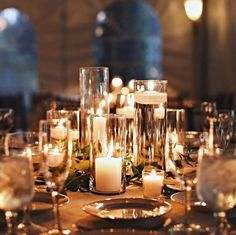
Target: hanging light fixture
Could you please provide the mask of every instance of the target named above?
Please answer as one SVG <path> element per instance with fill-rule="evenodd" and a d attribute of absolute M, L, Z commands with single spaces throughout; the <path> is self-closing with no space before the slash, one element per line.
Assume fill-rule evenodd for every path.
<path fill-rule="evenodd" d="M 184 5 L 186 14 L 189 19 L 193 21 L 196 21 L 201 17 L 203 9 L 203 1 L 201 0 L 185 0 Z"/>

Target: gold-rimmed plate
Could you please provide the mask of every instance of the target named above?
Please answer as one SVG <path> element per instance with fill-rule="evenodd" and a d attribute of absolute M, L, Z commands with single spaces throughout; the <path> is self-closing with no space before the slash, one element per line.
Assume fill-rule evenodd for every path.
<path fill-rule="evenodd" d="M 130 220 L 146 219 L 161 216 L 165 214 L 171 210 L 171 206 L 168 202 L 161 200 L 150 199 L 140 198 L 117 198 L 115 199 L 108 199 L 92 202 L 84 206 L 83 210 L 89 214 L 103 219 Z"/>

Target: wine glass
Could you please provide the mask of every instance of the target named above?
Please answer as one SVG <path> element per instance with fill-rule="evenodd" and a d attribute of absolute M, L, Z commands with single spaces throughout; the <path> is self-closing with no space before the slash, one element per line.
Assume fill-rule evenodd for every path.
<path fill-rule="evenodd" d="M 71 161 L 70 157 L 68 140 L 70 124 L 69 120 L 63 119 L 55 119 L 51 121 L 49 120 L 41 120 L 39 129 L 40 131 L 40 145 L 42 149 L 44 157 L 45 164 L 44 173 L 45 180 L 48 187 L 51 191 L 53 204 L 54 218 L 54 224 L 53 228 L 48 231 L 48 234 L 69 234 L 70 230 L 62 230 L 59 214 L 59 207 L 58 198 L 59 192 L 63 189 L 64 183 L 69 173 L 69 169 L 71 165 Z"/>
<path fill-rule="evenodd" d="M 233 208 L 235 204 L 236 200 L 235 194 L 236 188 L 236 154 L 235 149 L 231 149 L 223 150 L 215 147 L 211 148 L 207 147 L 202 147 L 201 152 L 201 156 L 199 159 L 199 166 L 197 174 L 198 180 L 196 190 L 197 188 L 197 195 L 200 200 L 205 202 L 207 207 L 211 209 L 216 220 L 216 225 L 214 230 L 214 234 L 229 234 L 230 227 L 227 221 L 225 213 L 227 210 Z"/>
<path fill-rule="evenodd" d="M 76 162 L 80 162 L 82 160 L 86 160 L 86 156 L 82 152 L 80 148 L 80 130 L 79 132 L 80 126 L 80 111 L 78 110 L 66 110 L 62 109 L 64 110 L 48 110 L 47 113 L 47 120 L 58 120 L 62 119 L 69 120 L 70 122 L 69 139 L 70 145 L 72 149 L 71 151 L 72 157 L 71 155 L 72 165 L 72 169 L 76 169 Z"/>
<path fill-rule="evenodd" d="M 227 148 L 229 144 L 233 138 L 233 130 L 235 118 L 235 115 L 234 110 L 219 110 L 217 115 L 219 122 L 219 132 L 220 130 L 222 144 L 221 144 L 223 148 Z"/>
<path fill-rule="evenodd" d="M 216 117 L 217 115 L 217 106 L 216 102 L 209 101 L 205 101 L 201 103 L 201 113 L 202 119 L 203 131 L 207 130 L 208 128 L 209 130 L 209 123 L 207 119 L 209 118 L 207 117 Z"/>
<path fill-rule="evenodd" d="M 1 151 L 4 152 L 4 144 L 5 136 L 10 130 L 13 126 L 14 118 L 14 113 L 13 109 L 7 108 L 0 108 L 0 128 L 1 146 Z"/>
<path fill-rule="evenodd" d="M 12 156 L 23 157 L 27 156 L 31 158 L 32 165 L 33 169 L 33 173 L 34 181 L 36 180 L 40 173 L 42 165 L 43 160 L 42 157 L 42 152 L 39 148 L 39 136 L 37 132 L 29 131 L 25 132 L 19 132 L 9 133 L 6 135 L 5 142 L 5 154 L 9 156 L 14 155 Z M 40 233 L 45 232 L 48 230 L 47 228 L 37 224 L 33 223 L 30 217 L 31 203 L 29 202 L 30 203 L 26 205 L 24 209 L 24 213 L 23 220 L 18 226 L 18 227 L 17 231 L 21 233 L 28 234 L 36 234 Z"/>
<path fill-rule="evenodd" d="M 13 235 L 17 234 L 16 223 L 17 211 L 21 209 L 29 204 L 33 197 L 34 192 L 33 188 L 34 184 L 32 166 L 31 159 L 26 156 L 21 158 L 17 157 L 13 154 L 14 155 L 7 156 L 0 158 L 0 209 L 5 211 L 6 220 L 8 229 L 7 230 L 7 235 Z"/>
<path fill-rule="evenodd" d="M 201 133 L 195 132 L 185 132 L 184 129 L 185 111 L 182 109 L 167 109 L 167 126 L 166 149 L 167 171 L 171 172 L 174 176 L 183 186 L 184 191 L 185 195 L 185 214 L 183 223 L 176 224 L 169 229 L 170 234 L 205 234 L 208 232 L 208 228 L 203 229 L 200 225 L 191 223 L 189 221 L 189 213 L 191 209 L 190 201 L 191 191 L 196 179 L 197 160 L 198 160 L 197 152 L 196 148 L 200 145 L 198 139 Z"/>

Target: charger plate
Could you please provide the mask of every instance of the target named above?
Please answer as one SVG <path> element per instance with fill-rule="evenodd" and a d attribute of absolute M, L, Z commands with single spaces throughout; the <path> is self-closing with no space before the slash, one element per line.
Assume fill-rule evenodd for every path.
<path fill-rule="evenodd" d="M 83 210 L 89 214 L 97 217 L 105 219 L 120 220 L 134 220 L 145 219 L 162 216 L 171 210 L 171 206 L 168 202 L 160 200 L 140 198 L 117 198 L 115 199 L 108 199 L 92 202 L 84 206 Z"/>

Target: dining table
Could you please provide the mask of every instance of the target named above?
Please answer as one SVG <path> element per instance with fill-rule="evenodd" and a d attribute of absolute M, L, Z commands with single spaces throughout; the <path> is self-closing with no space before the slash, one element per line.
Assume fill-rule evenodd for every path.
<path fill-rule="evenodd" d="M 133 234 L 153 234 L 155 235 L 168 234 L 168 229 L 175 224 L 183 221 L 185 212 L 183 203 L 175 201 L 168 197 L 164 197 L 160 200 L 164 200 L 171 205 L 171 209 L 165 214 L 161 216 L 157 216 L 150 219 L 132 220 L 133 222 L 123 219 L 118 221 L 111 219 L 105 219 L 89 214 L 83 210 L 84 206 L 92 202 L 95 202 L 110 198 L 110 199 L 137 198 L 143 198 L 143 191 L 142 186 L 133 184 L 127 186 L 125 193 L 114 195 L 102 195 L 89 192 L 75 192 L 67 191 L 66 198 L 62 197 L 63 199 L 60 206 L 60 216 L 62 227 L 71 230 L 71 234 L 79 235 L 88 234 L 98 234 L 96 235 L 105 234 L 120 234 L 124 235 Z M 204 227 L 213 228 L 215 223 L 212 212 L 203 206 L 196 207 L 194 205 L 190 213 L 190 223 L 199 224 Z M 52 204 L 48 209 L 41 208 L 37 211 L 32 209 L 31 217 L 33 221 L 50 229 L 53 225 L 53 217 Z M 236 221 L 236 209 L 231 209 L 229 219 L 232 227 L 234 227 L 234 221 Z M 5 234 L 4 226 L 0 226 L 1 234 Z"/>

